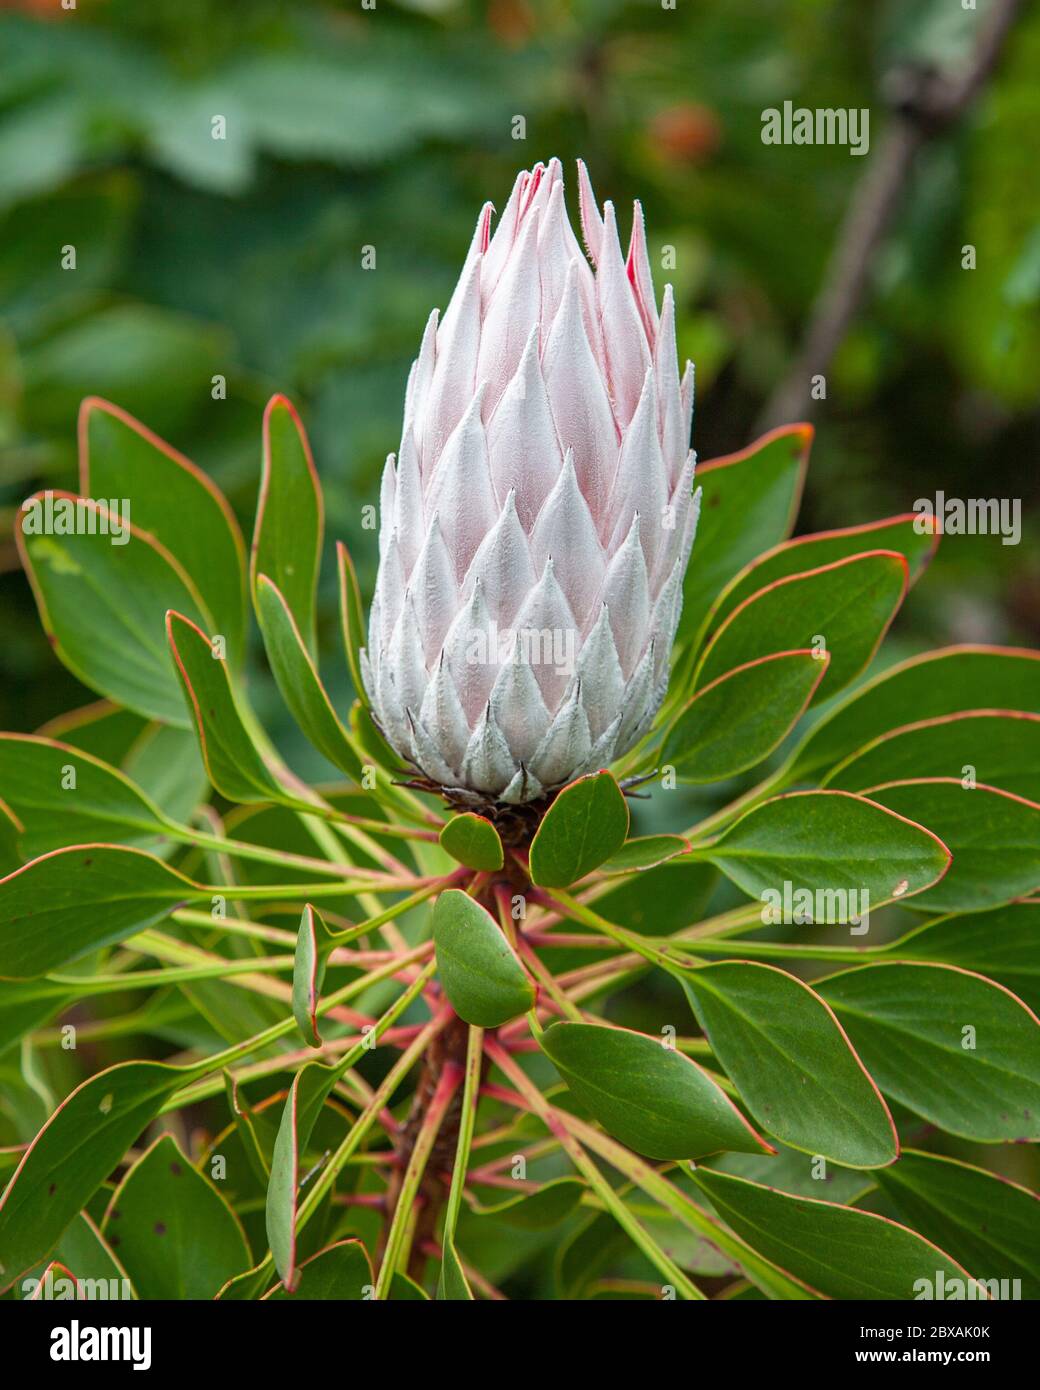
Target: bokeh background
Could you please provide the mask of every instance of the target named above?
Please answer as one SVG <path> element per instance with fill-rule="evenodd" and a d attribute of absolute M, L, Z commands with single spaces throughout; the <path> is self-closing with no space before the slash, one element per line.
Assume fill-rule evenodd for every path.
<path fill-rule="evenodd" d="M 397 446 L 404 380 L 430 307 L 446 303 L 482 200 L 504 201 L 517 168 L 551 156 L 587 159 L 599 196 L 616 200 L 625 236 L 631 197 L 644 199 L 655 266 L 661 245 L 675 246 L 677 295 L 681 353 L 697 362 L 696 445 L 702 459 L 744 446 L 803 335 L 843 215 L 885 128 L 884 75 L 905 62 L 955 69 L 973 45 L 988 0 L 966 11 L 959 0 L 730 0 L 663 7 L 659 0 L 386 0 L 367 10 L 359 0 L 112 0 L 1 0 L 0 26 L 0 726 L 24 730 L 89 697 L 48 653 L 10 538 L 18 502 L 36 487 L 73 485 L 76 406 L 85 394 L 101 394 L 128 409 L 211 472 L 251 528 L 258 474 L 261 407 L 275 389 L 289 394 L 304 413 L 326 489 L 329 537 L 348 540 L 370 585 L 375 537 L 360 527 L 386 453 Z M 1027 522 L 1019 547 L 994 537 L 950 537 L 902 615 L 886 654 L 955 639 L 1035 643 L 1040 635 L 1040 567 L 1035 516 L 1040 388 L 1040 231 L 1035 139 L 1040 113 L 1040 6 L 1024 5 L 998 70 L 965 120 L 926 148 L 871 274 L 867 295 L 830 368 L 800 531 L 854 523 L 908 509 L 919 495 L 1022 497 Z M 764 146 L 761 111 L 789 99 L 807 106 L 870 107 L 872 154 L 858 159 L 841 146 Z M 336 644 L 331 565 L 326 565 L 324 646 Z M 227 400 L 211 399 L 213 375 L 227 376 Z M 226 117 L 227 140 L 211 139 L 212 115 Z M 977 269 L 961 269 L 961 247 L 976 246 Z M 65 245 L 76 246 L 76 270 L 60 266 Z M 376 269 L 362 269 L 362 247 L 376 247 Z"/>

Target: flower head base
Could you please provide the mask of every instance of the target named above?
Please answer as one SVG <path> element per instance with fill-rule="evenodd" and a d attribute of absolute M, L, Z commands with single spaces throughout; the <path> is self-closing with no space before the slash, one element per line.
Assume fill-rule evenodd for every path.
<path fill-rule="evenodd" d="M 692 412 L 692 365 L 679 380 L 671 287 L 657 310 L 639 204 L 625 263 L 611 203 L 598 212 L 584 167 L 579 165 L 581 217 L 587 260 L 567 220 L 560 162 L 520 173 L 496 231 L 491 235 L 492 206 L 484 205 L 457 288 L 442 319 L 433 311 L 409 378 L 400 451 L 386 461 L 381 497 L 380 565 L 362 670 L 374 715 L 394 749 L 426 778 L 449 791 L 516 804 L 528 802 L 622 755 L 646 732 L 663 698 L 699 500 L 692 492 L 694 457 L 688 450 Z"/>

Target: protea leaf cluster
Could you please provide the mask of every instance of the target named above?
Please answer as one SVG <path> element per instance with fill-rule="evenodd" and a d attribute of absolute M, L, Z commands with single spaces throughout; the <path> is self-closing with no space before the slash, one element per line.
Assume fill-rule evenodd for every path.
<path fill-rule="evenodd" d="M 580 208 L 586 258 L 569 223 L 559 160 L 520 173 L 492 234 L 492 204 L 483 207 L 460 278 L 444 316 L 432 312 L 409 377 L 400 450 L 386 461 L 381 497 L 380 565 L 362 670 L 375 717 L 395 751 L 429 781 L 463 799 L 526 803 L 622 755 L 645 733 L 662 702 L 697 513 L 690 436 L 693 396 L 692 364 L 679 379 L 672 290 L 666 285 L 659 309 L 653 287 L 641 208 L 636 203 L 627 258 L 622 253 L 613 205 L 597 206 L 584 167 L 579 165 Z"/>

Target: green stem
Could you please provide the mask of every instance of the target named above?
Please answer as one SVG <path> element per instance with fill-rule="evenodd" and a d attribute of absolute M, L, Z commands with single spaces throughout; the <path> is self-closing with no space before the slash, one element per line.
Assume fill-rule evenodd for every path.
<path fill-rule="evenodd" d="M 816 1296 L 781 1269 L 768 1262 L 737 1236 L 699 1207 L 660 1173 L 614 1140 L 567 1112 L 559 1111 L 559 1117 L 563 1125 L 636 1185 L 659 1202 L 685 1225 L 705 1237 L 740 1263 L 762 1288 L 773 1297 L 803 1299 Z"/>
<path fill-rule="evenodd" d="M 743 812 L 782 789 L 784 781 L 781 769 L 771 774 L 760 783 L 682 833 L 688 839 L 702 839 L 712 832 L 734 820 Z"/>
<path fill-rule="evenodd" d="M 441 1125 L 460 1081 L 459 1067 L 448 1061 L 442 1072 L 415 1139 L 401 1186 L 386 1242 L 384 1254 L 376 1284 L 375 1296 L 378 1301 L 388 1298 L 393 1276 L 403 1253 L 406 1233 L 414 1219 L 413 1206 Z"/>
<path fill-rule="evenodd" d="M 446 1206 L 442 1238 L 442 1246 L 452 1242 L 462 1201 L 474 1131 L 483 1057 L 483 1029 L 471 1025 L 468 1036 L 464 1088 L 457 1145 L 450 1190 Z"/>
<path fill-rule="evenodd" d="M 342 879 L 342 868 L 325 860 L 230 839 L 185 827 L 175 827 L 167 830 L 170 838 L 195 847 L 234 857 L 273 865 L 282 868 L 298 869 Z M 373 876 L 378 879 L 387 876 L 381 871 L 352 867 L 354 875 Z"/>
<path fill-rule="evenodd" d="M 294 1016 L 289 1016 L 254 1035 L 185 1069 L 185 1087 L 177 1092 L 159 1113 L 165 1113 L 223 1090 L 223 1079 L 204 1081 L 211 1073 L 218 1072 L 244 1057 L 270 1045 L 293 1032 L 297 1026 Z M 428 952 L 428 944 L 424 943 L 412 952 L 397 958 L 351 982 L 319 1001 L 316 1011 L 318 1016 L 364 992 L 373 985 L 396 974 L 404 967 Z M 433 973 L 436 964 L 431 962 L 408 990 L 417 992 Z"/>
<path fill-rule="evenodd" d="M 702 1300 L 706 1297 L 643 1228 L 605 1178 L 565 1123 L 566 1116 L 548 1103 L 539 1090 L 516 1063 L 497 1043 L 489 1042 L 486 1049 L 493 1062 L 513 1084 L 533 1111 L 559 1140 L 565 1152 L 610 1213 L 652 1264 L 686 1300 Z"/>

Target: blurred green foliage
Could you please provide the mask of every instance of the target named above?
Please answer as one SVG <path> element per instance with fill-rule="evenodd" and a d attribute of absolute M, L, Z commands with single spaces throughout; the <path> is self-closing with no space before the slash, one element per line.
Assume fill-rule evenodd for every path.
<path fill-rule="evenodd" d="M 764 146 L 761 110 L 781 103 L 870 108 L 874 149 L 885 123 L 880 78 L 898 60 L 957 66 L 973 42 L 986 0 L 974 12 L 948 0 L 731 0 L 666 7 L 657 0 L 380 0 L 370 9 L 357 0 L 77 0 L 8 0 L 0 22 L 0 464 L 3 727 L 27 728 L 88 697 L 51 659 L 9 539 L 18 501 L 35 487 L 73 483 L 76 409 L 83 395 L 103 394 L 137 415 L 219 479 L 249 530 L 258 474 L 261 405 L 276 388 L 295 399 L 309 428 L 325 486 L 329 536 L 352 544 L 364 585 L 371 584 L 375 539 L 360 527 L 386 453 L 396 447 L 405 376 L 430 307 L 447 301 L 482 200 L 503 204 L 516 169 L 551 154 L 587 159 L 600 197 L 644 200 L 653 262 L 672 245 L 678 298 L 681 351 L 697 360 L 696 444 L 702 458 L 743 446 L 803 332 L 842 213 L 867 163 L 839 146 Z M 907 509 L 923 494 L 1021 496 L 1027 521 L 1020 547 L 1003 547 L 998 537 L 950 538 L 900 623 L 906 642 L 976 639 L 1035 641 L 1040 633 L 1040 572 L 1035 515 L 1040 349 L 1040 225 L 1034 165 L 1040 13 L 1026 8 L 997 75 L 966 122 L 927 150 L 872 278 L 871 293 L 831 368 L 801 529 L 844 525 Z M 325 565 L 323 646 L 334 648 L 332 565 Z M 977 269 L 961 269 L 963 244 L 977 246 Z M 227 377 L 227 400 L 211 398 L 214 375 Z M 225 118 L 226 139 L 212 139 L 213 117 Z M 362 268 L 363 247 L 375 247 L 376 269 Z M 66 246 L 75 246 L 75 270 L 61 266 Z"/>

